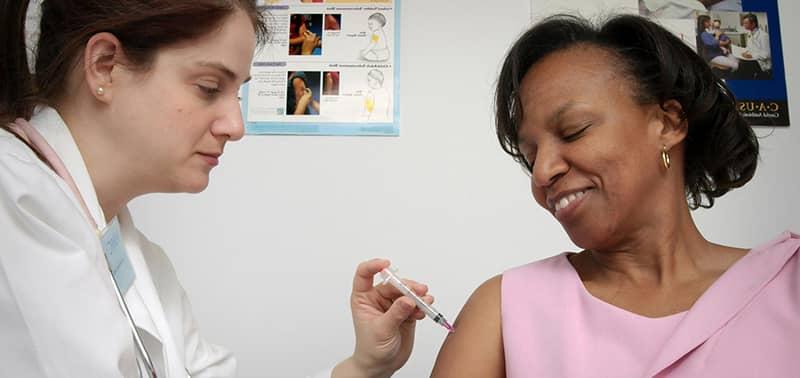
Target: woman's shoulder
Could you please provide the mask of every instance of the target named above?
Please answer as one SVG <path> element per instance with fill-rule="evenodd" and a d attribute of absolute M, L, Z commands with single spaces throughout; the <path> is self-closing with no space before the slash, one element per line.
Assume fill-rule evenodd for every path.
<path fill-rule="evenodd" d="M 503 274 L 503 280 L 526 280 L 535 279 L 548 281 L 557 278 L 563 277 L 574 274 L 574 270 L 569 263 L 568 257 L 572 252 L 563 252 L 556 255 L 507 269 Z"/>
<path fill-rule="evenodd" d="M 800 234 L 796 233 L 792 231 L 786 230 L 781 233 L 777 236 L 761 245 L 757 247 L 753 248 L 753 251 L 767 251 L 772 250 L 776 248 L 789 248 L 796 247 L 800 242 Z"/>
<path fill-rule="evenodd" d="M 485 304 L 495 304 L 499 305 L 502 290 L 506 289 L 508 285 L 520 280 L 528 281 L 532 280 L 549 282 L 553 282 L 553 278 L 562 278 L 575 274 L 567 258 L 569 252 L 564 252 L 553 256 L 514 267 L 507 270 L 501 274 L 494 276 L 485 281 L 475 289 L 467 303 L 474 302 Z M 480 306 L 483 310 L 488 306 Z"/>
<path fill-rule="evenodd" d="M 478 376 L 485 377 L 504 376 L 504 368 L 500 304 L 500 296 L 502 276 L 497 275 L 484 282 L 472 294 L 460 312 L 454 324 L 455 332 L 448 335 L 441 348 L 431 376 L 439 378 L 446 377 Z"/>
<path fill-rule="evenodd" d="M 800 258 L 796 258 L 800 253 L 800 234 L 795 233 L 787 230 L 783 232 L 776 237 L 758 246 L 751 249 L 741 260 L 746 263 L 745 265 L 762 264 L 770 262 L 778 262 L 783 261 L 786 263 L 794 262 L 794 264 L 800 265 Z"/>

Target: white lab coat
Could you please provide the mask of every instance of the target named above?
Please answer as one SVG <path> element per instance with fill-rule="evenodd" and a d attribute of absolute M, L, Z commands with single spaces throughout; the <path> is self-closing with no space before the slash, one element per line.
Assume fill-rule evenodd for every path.
<path fill-rule="evenodd" d="M 136 351 L 129 326 L 116 298 L 101 246 L 73 193 L 62 179 L 37 158 L 31 150 L 9 133 L 0 130 L 0 300 L 0 377 L 137 377 Z M 200 335 L 187 298 L 166 255 L 135 228 L 127 209 L 123 209 L 118 216 L 125 246 L 136 275 L 135 281 L 125 295 L 129 308 L 161 377 L 213 377 L 235 376 L 236 361 L 229 352 L 204 340 Z M 73 177 L 97 224 L 106 224 L 87 170 L 79 151 L 67 127 L 54 109 L 42 108 L 30 121 L 56 151 Z"/>
<path fill-rule="evenodd" d="M 771 53 L 768 34 L 759 27 L 758 27 L 748 33 L 748 37 L 746 49 L 754 59 L 756 59 L 762 71 L 767 71 L 772 69 L 771 58 Z"/>

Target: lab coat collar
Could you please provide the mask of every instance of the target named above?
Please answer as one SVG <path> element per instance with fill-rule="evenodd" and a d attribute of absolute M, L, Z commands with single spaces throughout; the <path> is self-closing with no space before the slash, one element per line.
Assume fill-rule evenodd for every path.
<path fill-rule="evenodd" d="M 69 129 L 62 118 L 54 108 L 43 106 L 39 106 L 36 110 L 30 122 L 58 154 L 72 177 L 96 224 L 102 228 L 106 224 L 105 217 L 101 208 L 90 176 L 80 151 Z"/>
<path fill-rule="evenodd" d="M 647 371 L 646 377 L 655 376 L 701 345 L 735 316 L 777 275 L 787 262 L 800 248 L 800 236 L 787 231 L 771 242 L 751 250 L 724 273 L 695 303 L 675 330 Z"/>

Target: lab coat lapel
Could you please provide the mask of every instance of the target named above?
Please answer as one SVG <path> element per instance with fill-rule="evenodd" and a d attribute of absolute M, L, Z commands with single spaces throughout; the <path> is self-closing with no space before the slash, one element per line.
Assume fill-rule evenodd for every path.
<path fill-rule="evenodd" d="M 719 330 L 751 301 L 781 269 L 798 249 L 797 242 L 784 242 L 792 236 L 789 232 L 785 232 L 776 240 L 754 249 L 744 256 L 725 272 L 695 303 L 678 326 L 672 337 L 668 339 L 658 356 L 649 366 L 646 377 L 656 376 L 662 371 L 693 351 Z"/>
<path fill-rule="evenodd" d="M 157 280 L 153 277 L 145 259 L 140 236 L 133 223 L 128 208 L 123 208 L 118 216 L 126 248 L 131 262 L 137 274 L 137 278 L 126 296 L 131 313 L 137 321 L 137 326 L 148 333 L 143 338 L 147 341 L 148 351 L 159 369 L 165 373 L 167 377 L 184 377 L 183 362 L 174 359 L 181 355 L 181 351 L 175 349 L 176 345 L 166 317 L 159 314 L 166 314 L 157 289 L 154 284 Z M 170 356 L 175 356 L 171 360 Z"/>

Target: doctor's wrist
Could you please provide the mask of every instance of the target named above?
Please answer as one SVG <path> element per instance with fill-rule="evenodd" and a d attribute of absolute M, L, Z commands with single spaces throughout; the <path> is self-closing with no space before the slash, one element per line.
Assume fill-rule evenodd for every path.
<path fill-rule="evenodd" d="M 360 362 L 353 356 L 352 356 L 338 363 L 332 372 L 331 378 L 390 378 L 394 371 L 387 371 L 383 369 L 376 369 L 373 365 L 372 367 Z"/>

